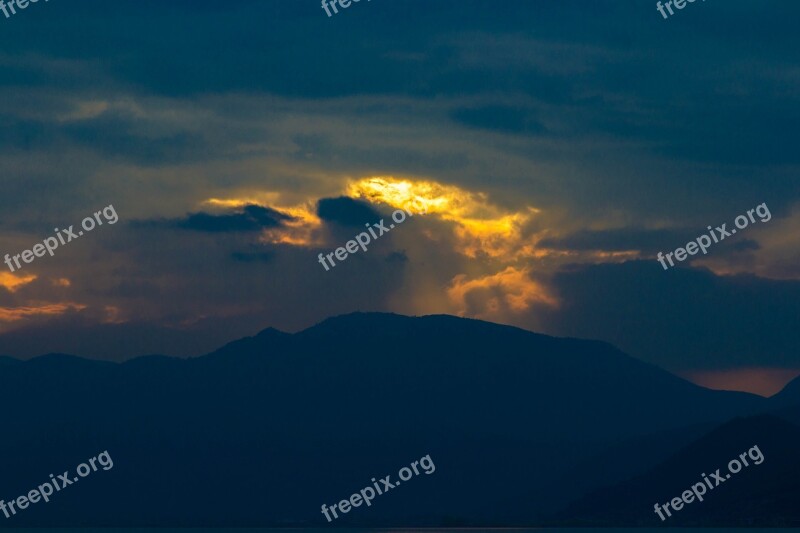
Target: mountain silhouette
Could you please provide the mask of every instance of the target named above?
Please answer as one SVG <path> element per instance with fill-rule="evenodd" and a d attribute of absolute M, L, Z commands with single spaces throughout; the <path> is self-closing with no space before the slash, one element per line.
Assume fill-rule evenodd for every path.
<path fill-rule="evenodd" d="M 785 385 L 783 389 L 769 399 L 772 405 L 777 406 L 795 405 L 800 404 L 800 375 Z"/>
<path fill-rule="evenodd" d="M 52 354 L 24 362 L 0 364 L 0 399 L 6 407 L 3 417 L 4 439 L 0 440 L 0 498 L 11 499 L 106 449 L 114 460 L 113 470 L 95 472 L 44 504 L 35 504 L 7 521 L 7 526 L 327 526 L 319 507 L 336 503 L 390 473 L 395 480 L 399 469 L 428 454 L 437 467 L 433 474 L 419 476 L 334 521 L 336 526 L 533 525 L 581 494 L 650 468 L 703 431 L 737 416 L 767 410 L 767 400 L 750 394 L 708 390 L 628 356 L 607 343 L 542 335 L 513 327 L 444 315 L 415 317 L 378 313 L 356 313 L 328 319 L 295 335 L 272 329 L 228 344 L 205 356 L 183 359 L 152 355 L 117 364 Z M 579 483 L 564 474 L 602 455 L 622 465 L 617 473 L 596 469 Z"/>
<path fill-rule="evenodd" d="M 22 362 L 17 359 L 8 356 L 4 356 L 0 355 L 0 367 L 16 364 L 20 364 Z"/>
<path fill-rule="evenodd" d="M 772 527 L 800 527 L 800 460 L 797 451 L 800 446 L 800 427 L 769 414 L 745 418 L 738 418 L 725 424 L 687 446 L 648 472 L 612 487 L 604 487 L 580 499 L 558 516 L 560 525 L 605 526 L 646 526 L 743 527 L 753 526 Z M 694 498 L 677 511 L 671 509 L 671 517 L 662 511 L 664 522 L 655 512 L 654 503 L 664 504 L 698 483 L 703 483 L 703 475 L 710 478 L 713 489 L 706 489 L 702 502 Z M 764 456 L 761 464 L 754 464 L 752 457 L 746 455 L 749 464 L 733 475 L 727 465 L 732 458 L 741 461 L 740 455 L 755 447 L 759 448 L 752 454 Z M 709 475 L 718 469 L 721 477 L 731 476 L 719 483 Z"/>

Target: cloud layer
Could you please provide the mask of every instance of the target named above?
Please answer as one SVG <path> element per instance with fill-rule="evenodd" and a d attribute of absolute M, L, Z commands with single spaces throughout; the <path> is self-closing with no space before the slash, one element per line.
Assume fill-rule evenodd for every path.
<path fill-rule="evenodd" d="M 96 357 L 123 358 L 142 350 L 191 355 L 269 325 L 295 331 L 333 314 L 362 310 L 464 314 L 554 333 L 608 339 L 636 356 L 677 371 L 772 367 L 800 368 L 798 340 L 788 325 L 795 316 L 800 265 L 800 183 L 792 134 L 800 112 L 795 2 L 708 2 L 665 22 L 651 4 L 568 0 L 556 4 L 511 2 L 491 7 L 473 0 L 375 2 L 329 19 L 315 2 L 142 2 L 123 4 L 88 0 L 77 5 L 52 2 L 3 22 L 0 97 L 0 252 L 16 254 L 101 205 L 115 204 L 121 222 L 0 280 L 0 338 L 7 354 L 23 356 L 68 349 Z M 774 218 L 668 273 L 661 270 L 653 255 L 679 247 L 704 231 L 766 201 Z M 315 259 L 352 239 L 356 230 L 401 208 L 418 214 L 333 271 L 326 272 Z M 163 343 L 130 344 L 139 331 L 157 331 Z"/>

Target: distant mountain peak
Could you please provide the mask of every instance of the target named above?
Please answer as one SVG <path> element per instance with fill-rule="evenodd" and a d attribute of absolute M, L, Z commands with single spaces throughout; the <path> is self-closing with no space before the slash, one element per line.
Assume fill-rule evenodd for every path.
<path fill-rule="evenodd" d="M 254 338 L 265 338 L 280 337 L 284 337 L 291 336 L 291 334 L 282 331 L 272 327 L 268 327 L 257 334 Z"/>
<path fill-rule="evenodd" d="M 292 334 L 281 331 L 272 327 L 268 327 L 258 333 L 254 336 L 246 337 L 230 342 L 204 357 L 212 357 L 222 355 L 230 356 L 234 355 L 243 354 L 250 356 L 260 356 L 269 353 L 286 341 L 292 338 Z"/>

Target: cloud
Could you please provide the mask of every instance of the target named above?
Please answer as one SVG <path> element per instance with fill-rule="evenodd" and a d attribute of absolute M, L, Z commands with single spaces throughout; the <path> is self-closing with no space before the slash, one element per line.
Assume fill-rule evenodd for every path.
<path fill-rule="evenodd" d="M 404 263 L 408 261 L 407 255 L 402 251 L 395 251 L 386 256 L 386 261 L 390 263 Z"/>
<path fill-rule="evenodd" d="M 275 253 L 272 251 L 247 251 L 249 252 L 235 251 L 237 252 L 232 252 L 231 257 L 237 261 L 250 263 L 251 262 L 270 262 L 274 257 Z"/>
<path fill-rule="evenodd" d="M 396 178 L 391 176 L 365 178 L 349 182 L 347 190 L 349 195 L 366 199 L 374 204 L 384 204 L 414 213 L 421 213 L 447 222 L 459 242 L 459 252 L 469 257 L 487 256 L 494 257 L 511 257 L 524 246 L 522 228 L 539 210 L 529 205 L 517 212 L 501 208 L 490 202 L 487 194 L 471 191 L 465 188 L 417 178 Z"/>
<path fill-rule="evenodd" d="M 508 106 L 495 105 L 475 108 L 459 108 L 451 112 L 451 117 L 456 121 L 467 126 L 506 133 L 534 135 L 540 135 L 546 133 L 547 129 L 535 118 L 529 110 Z"/>
<path fill-rule="evenodd" d="M 774 279 L 789 279 L 800 280 L 800 248 L 796 237 L 800 231 L 800 204 L 796 204 L 787 209 L 784 216 L 774 217 L 768 222 L 746 228 L 748 238 L 732 243 L 728 249 L 720 248 L 697 263 L 719 274 L 753 273 L 759 276 Z"/>
<path fill-rule="evenodd" d="M 655 261 L 630 261 L 625 263 L 576 266 L 556 274 L 551 283 L 562 304 L 551 312 L 538 315 L 547 331 L 559 335 L 598 339 L 610 342 L 636 357 L 677 372 L 750 367 L 800 368 L 800 331 L 795 325 L 800 312 L 800 281 L 776 281 L 749 275 L 719 276 L 705 269 L 678 267 L 666 271 Z"/>
<path fill-rule="evenodd" d="M 777 219 L 702 258 L 693 262 L 718 274 L 749 273 L 776 279 L 800 279 L 799 215 L 789 213 L 800 193 L 791 134 L 800 114 L 793 25 L 800 6 L 786 1 L 761 10 L 742 0 L 704 4 L 677 25 L 663 22 L 655 10 L 633 8 L 625 3 L 511 2 L 490 13 L 476 0 L 371 4 L 331 23 L 317 4 L 244 1 L 233 4 L 205 1 L 114 3 L 87 0 L 76 5 L 50 2 L 46 9 L 3 26 L 4 51 L 26 42 L 25 54 L 0 53 L 0 176 L 6 177 L 0 203 L 0 237 L 5 250 L 23 250 L 102 205 L 113 203 L 126 219 L 153 221 L 149 226 L 119 223 L 30 266 L 39 280 L 0 291 L 0 305 L 11 310 L 80 301 L 93 321 L 128 320 L 171 326 L 218 319 L 291 328 L 305 326 L 330 314 L 363 309 L 469 313 L 530 327 L 548 315 L 562 331 L 569 316 L 582 334 L 621 339 L 667 365 L 685 356 L 620 332 L 629 320 L 659 320 L 628 300 L 639 289 L 658 305 L 666 278 L 639 279 L 636 268 L 624 275 L 564 266 L 565 262 L 612 263 L 675 247 L 764 200 Z M 383 214 L 387 207 L 423 213 L 330 272 L 323 271 L 315 256 L 353 238 L 341 227 L 355 201 Z M 731 285 L 687 281 L 687 291 L 698 290 L 699 322 L 729 315 Z M 677 312 L 653 329 L 665 346 L 687 326 Z M 779 335 L 767 341 L 778 355 L 797 345 Z M 334 42 L 353 54 L 320 54 L 318 42 Z M 343 213 L 319 211 L 318 199 L 338 201 Z M 56 318 L 30 315 L 13 325 Z M 686 270 L 656 274 L 683 280 Z M 232 327 L 227 335 L 252 334 L 253 330 Z M 55 286 L 47 280 L 69 278 L 71 286 Z M 553 297 L 560 307 L 549 306 L 536 295 Z M 711 360 L 726 364 L 707 342 Z M 765 288 L 785 308 L 780 293 Z M 589 284 L 595 272 L 605 284 Z"/>
<path fill-rule="evenodd" d="M 37 276 L 33 274 L 13 274 L 9 272 L 0 272 L 0 286 L 11 292 L 16 292 L 20 288 L 32 282 L 37 279 Z"/>
<path fill-rule="evenodd" d="M 749 239 L 744 239 L 732 245 L 732 249 L 736 251 L 751 251 L 758 250 L 762 247 L 756 241 Z"/>
<path fill-rule="evenodd" d="M 343 196 L 336 198 L 323 198 L 318 201 L 317 215 L 324 221 L 329 222 L 334 222 L 342 225 L 362 227 L 367 223 L 371 224 L 379 220 L 381 216 L 378 212 L 367 203 L 347 197 Z"/>
<path fill-rule="evenodd" d="M 150 225 L 154 224 L 186 230 L 209 233 L 243 233 L 258 232 L 265 229 L 279 227 L 287 221 L 293 220 L 292 216 L 270 208 L 256 205 L 245 205 L 242 213 L 228 214 L 211 214 L 202 212 L 192 213 L 183 218 L 167 220 L 138 222 L 139 224 Z"/>
<path fill-rule="evenodd" d="M 85 308 L 86 306 L 74 303 L 61 303 L 59 304 L 48 304 L 35 307 L 22 307 L 12 308 L 0 307 L 0 323 L 5 322 L 16 322 L 28 318 L 40 316 L 44 316 L 61 315 L 71 310 L 75 310 L 79 311 Z"/>
<path fill-rule="evenodd" d="M 637 250 L 645 254 L 652 254 L 665 250 L 671 250 L 687 242 L 692 237 L 692 229 L 652 229 L 620 228 L 605 230 L 582 230 L 559 237 L 546 237 L 538 242 L 538 247 L 563 250 L 590 251 L 594 250 L 615 251 Z"/>
<path fill-rule="evenodd" d="M 557 301 L 542 285 L 531 279 L 529 270 L 510 267 L 498 273 L 473 279 L 464 274 L 456 275 L 447 289 L 448 296 L 457 307 L 459 315 L 481 318 L 490 317 L 495 320 L 505 315 L 514 314 L 529 310 L 533 305 L 543 305 L 547 307 L 557 307 Z"/>

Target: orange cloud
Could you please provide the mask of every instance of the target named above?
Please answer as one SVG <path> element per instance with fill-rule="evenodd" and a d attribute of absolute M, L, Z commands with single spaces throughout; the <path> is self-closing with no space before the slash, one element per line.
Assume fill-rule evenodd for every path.
<path fill-rule="evenodd" d="M 86 309 L 85 305 L 70 303 L 65 303 L 61 304 L 50 304 L 36 307 L 30 306 L 11 308 L 0 307 L 0 322 L 14 322 L 36 316 L 58 315 L 63 314 L 72 309 L 77 310 Z"/>
<path fill-rule="evenodd" d="M 200 205 L 229 209 L 241 208 L 250 205 L 256 205 L 273 209 L 292 216 L 295 220 L 285 221 L 281 227 L 264 229 L 259 240 L 264 243 L 283 244 L 305 247 L 317 246 L 322 244 L 317 234 L 322 222 L 316 214 L 314 202 L 308 202 L 297 205 L 283 205 L 279 204 L 280 194 L 273 192 L 259 192 L 242 197 L 226 198 L 211 198 L 203 201 Z"/>
<path fill-rule="evenodd" d="M 280 211 L 294 217 L 294 220 L 284 222 L 283 226 L 278 228 L 271 228 L 264 231 L 261 238 L 261 242 L 286 244 L 307 247 L 323 245 L 318 235 L 318 230 L 322 226 L 322 222 L 317 215 L 313 204 L 308 203 L 303 205 L 276 207 Z"/>
<path fill-rule="evenodd" d="M 13 293 L 21 287 L 37 279 L 37 275 L 29 274 L 14 275 L 9 272 L 0 272 L 0 285 Z"/>
<path fill-rule="evenodd" d="M 266 207 L 278 201 L 280 194 L 275 192 L 258 192 L 243 197 L 227 198 L 210 198 L 201 202 L 201 205 L 206 205 L 214 207 L 229 208 L 241 208 L 250 205 L 258 205 Z"/>
<path fill-rule="evenodd" d="M 530 278 L 528 268 L 519 269 L 509 266 L 503 271 L 476 279 L 468 280 L 466 274 L 459 274 L 453 278 L 447 292 L 449 299 L 457 306 L 459 315 L 467 315 L 488 318 L 504 312 L 518 313 L 528 310 L 533 304 L 541 304 L 554 307 L 558 305 L 557 300 L 547 292 L 543 286 Z"/>

